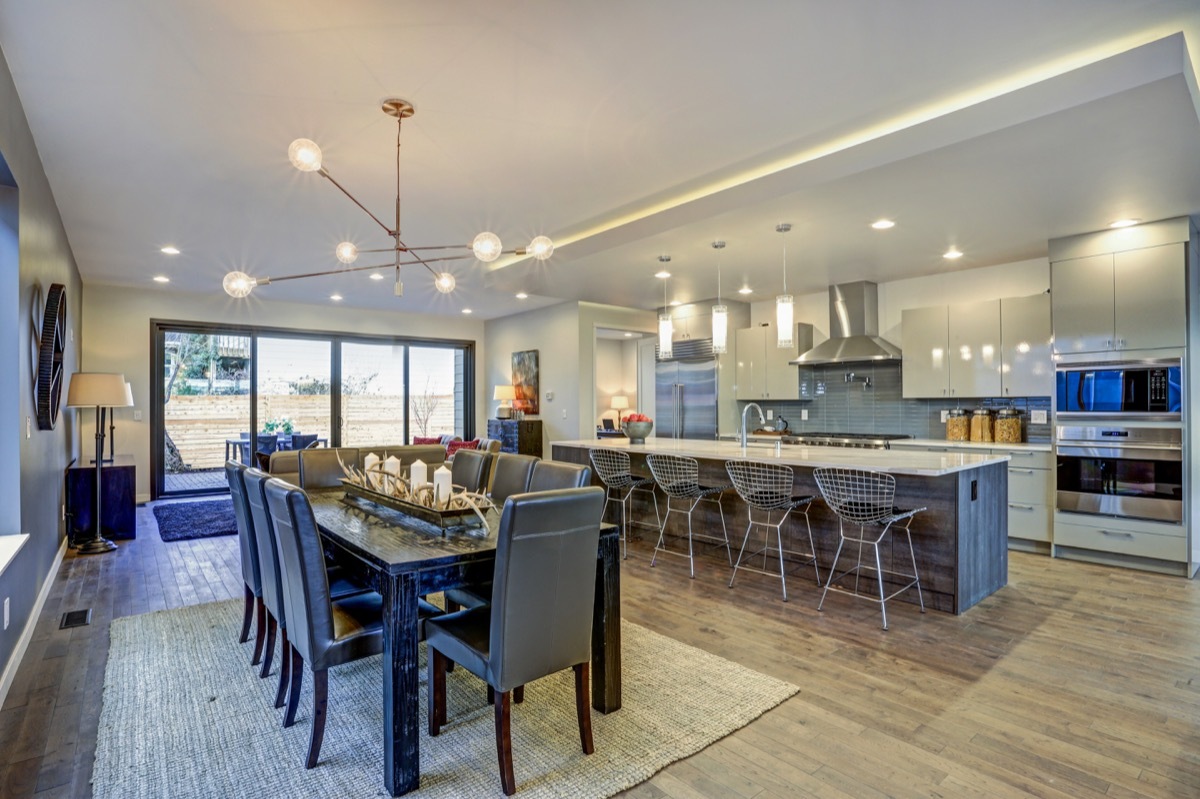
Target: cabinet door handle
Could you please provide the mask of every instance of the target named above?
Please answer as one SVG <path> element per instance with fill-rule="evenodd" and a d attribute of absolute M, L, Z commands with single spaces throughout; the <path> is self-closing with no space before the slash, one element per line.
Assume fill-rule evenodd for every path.
<path fill-rule="evenodd" d="M 1033 475 L 1036 471 L 1034 469 L 1018 468 L 1014 468 L 1010 467 L 1008 472 L 1013 473 Z"/>
<path fill-rule="evenodd" d="M 1009 502 L 1008 505 L 1009 508 L 1014 509 L 1030 511 L 1034 511 L 1034 506 L 1029 504 L 1013 503 Z"/>
<path fill-rule="evenodd" d="M 1131 533 L 1127 532 L 1111 531 L 1102 529 L 1098 532 L 1106 536 L 1128 539 L 1132 540 L 1135 536 Z"/>
<path fill-rule="evenodd" d="M 1110 339 L 1105 341 L 1105 346 L 1107 349 L 1111 349 L 1113 345 L 1113 341 Z"/>

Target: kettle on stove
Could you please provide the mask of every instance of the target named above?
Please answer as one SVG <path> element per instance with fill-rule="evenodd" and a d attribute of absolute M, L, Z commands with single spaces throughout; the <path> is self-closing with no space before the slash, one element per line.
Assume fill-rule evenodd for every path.
<path fill-rule="evenodd" d="M 782 433 L 786 432 L 788 429 L 788 423 L 786 419 L 777 414 L 773 426 L 775 431 Z"/>

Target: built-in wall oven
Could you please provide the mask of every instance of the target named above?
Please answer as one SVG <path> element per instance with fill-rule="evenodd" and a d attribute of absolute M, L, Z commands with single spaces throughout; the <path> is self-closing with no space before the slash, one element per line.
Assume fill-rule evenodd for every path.
<path fill-rule="evenodd" d="M 1056 446 L 1057 466 L 1057 510 L 1066 512 L 1182 523 L 1184 501 L 1182 428 L 1176 425 L 1130 426 L 1098 423 L 1087 425 L 1058 425 Z"/>

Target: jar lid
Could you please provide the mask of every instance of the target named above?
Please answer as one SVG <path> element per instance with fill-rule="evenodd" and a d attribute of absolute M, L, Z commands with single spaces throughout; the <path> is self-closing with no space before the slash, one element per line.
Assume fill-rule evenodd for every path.
<path fill-rule="evenodd" d="M 975 409 L 973 413 L 976 415 L 990 415 L 992 412 L 991 408 L 982 407 Z"/>
<path fill-rule="evenodd" d="M 1007 407 L 999 410 L 997 415 L 1001 418 L 1015 418 L 1019 417 L 1021 413 L 1018 409 L 1011 407 Z"/>
<path fill-rule="evenodd" d="M 967 414 L 966 410 L 958 408 L 948 410 L 948 417 L 953 418 L 965 417 Z"/>

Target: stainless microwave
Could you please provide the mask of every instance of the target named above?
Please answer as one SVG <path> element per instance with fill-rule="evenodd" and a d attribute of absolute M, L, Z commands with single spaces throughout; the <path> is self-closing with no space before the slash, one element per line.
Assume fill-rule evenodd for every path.
<path fill-rule="evenodd" d="M 1056 412 L 1061 416 L 1093 417 L 1097 416 L 1168 419 L 1181 419 L 1183 397 L 1181 360 L 1177 359 L 1147 362 L 1090 364 L 1060 364 L 1056 369 Z"/>

